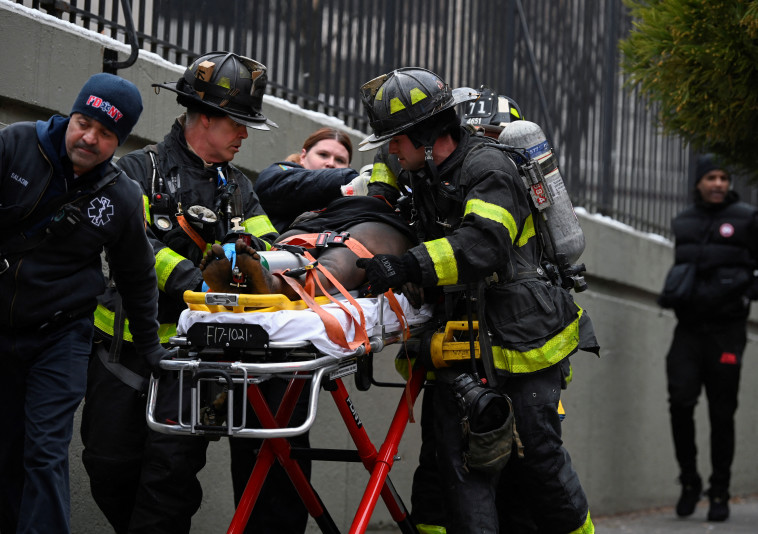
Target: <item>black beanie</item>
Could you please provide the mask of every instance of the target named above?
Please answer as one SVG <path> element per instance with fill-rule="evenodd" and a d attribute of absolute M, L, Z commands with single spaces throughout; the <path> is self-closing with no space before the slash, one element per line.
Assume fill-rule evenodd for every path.
<path fill-rule="evenodd" d="M 138 120 L 143 108 L 140 92 L 134 84 L 116 75 L 105 73 L 99 73 L 90 77 L 88 81 L 84 84 L 71 109 L 71 114 L 78 113 L 94 119 L 116 134 L 121 146 Z"/>
<path fill-rule="evenodd" d="M 725 166 L 712 154 L 705 154 L 699 156 L 696 163 L 694 179 L 693 185 L 696 187 L 702 177 L 709 172 L 717 169 L 726 171 Z"/>

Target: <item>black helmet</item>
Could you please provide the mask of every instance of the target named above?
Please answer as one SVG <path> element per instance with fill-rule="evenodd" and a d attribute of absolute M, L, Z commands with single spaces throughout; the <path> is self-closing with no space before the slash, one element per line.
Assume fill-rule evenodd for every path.
<path fill-rule="evenodd" d="M 462 124 L 480 127 L 488 133 L 493 133 L 496 137 L 505 125 L 516 120 L 523 120 L 523 115 L 517 103 L 505 95 L 498 95 L 489 88 L 481 87 L 479 100 L 469 102 L 462 106 Z"/>
<path fill-rule="evenodd" d="M 370 126 L 374 133 L 361 142 L 359 150 L 363 151 L 379 147 L 390 140 L 393 136 L 401 134 L 417 123 L 458 104 L 476 98 L 479 94 L 474 90 L 469 88 L 451 89 L 442 79 L 433 72 L 420 68 L 401 68 L 378 77 L 364 84 L 360 90 L 362 100 L 370 121 Z"/>
<path fill-rule="evenodd" d="M 267 80 L 266 67 L 255 60 L 227 52 L 211 52 L 197 58 L 185 71 L 184 76 L 177 81 L 151 85 L 157 88 L 166 88 L 178 94 L 177 101 L 180 105 L 187 107 L 196 107 L 210 111 L 227 115 L 236 122 L 252 128 L 269 131 L 269 126 L 277 126 L 261 113 L 262 102 Z"/>

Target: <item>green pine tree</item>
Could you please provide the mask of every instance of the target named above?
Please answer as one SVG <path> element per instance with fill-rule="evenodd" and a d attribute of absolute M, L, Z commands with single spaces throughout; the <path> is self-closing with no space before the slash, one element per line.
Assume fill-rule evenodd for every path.
<path fill-rule="evenodd" d="M 657 105 L 657 121 L 665 133 L 678 135 L 696 150 L 714 152 L 735 166 L 735 170 L 758 177 L 758 20 L 758 0 L 623 0 L 634 20 L 629 36 L 619 42 L 622 55 L 621 65 L 631 87 L 638 87 L 642 96 Z"/>

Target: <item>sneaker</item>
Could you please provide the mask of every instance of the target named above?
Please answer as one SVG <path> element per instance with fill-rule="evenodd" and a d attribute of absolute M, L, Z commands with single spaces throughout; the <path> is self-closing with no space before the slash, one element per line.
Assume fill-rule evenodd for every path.
<path fill-rule="evenodd" d="M 676 514 L 680 517 L 684 517 L 692 515 L 702 494 L 702 481 L 698 478 L 687 482 L 682 481 L 682 492 L 676 506 Z"/>
<path fill-rule="evenodd" d="M 713 522 L 722 522 L 727 520 L 729 516 L 729 505 L 728 507 L 729 494 L 727 491 L 710 489 L 708 493 L 710 504 L 707 519 Z"/>

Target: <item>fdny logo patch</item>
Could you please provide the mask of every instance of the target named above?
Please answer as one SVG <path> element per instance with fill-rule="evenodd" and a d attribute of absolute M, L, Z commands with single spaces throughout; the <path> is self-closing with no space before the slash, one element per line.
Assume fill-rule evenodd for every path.
<path fill-rule="evenodd" d="M 90 95 L 86 101 L 86 105 L 102 110 L 105 113 L 115 122 L 118 122 L 123 116 L 120 110 L 108 102 L 103 100 L 103 99 L 94 95 Z"/>
<path fill-rule="evenodd" d="M 109 222 L 114 210 L 109 198 L 105 197 L 100 197 L 92 200 L 88 209 L 87 214 L 91 221 L 96 226 L 103 226 Z"/>
<path fill-rule="evenodd" d="M 734 233 L 734 226 L 729 223 L 723 223 L 719 228 L 719 232 L 721 236 L 727 238 L 731 237 Z"/>

